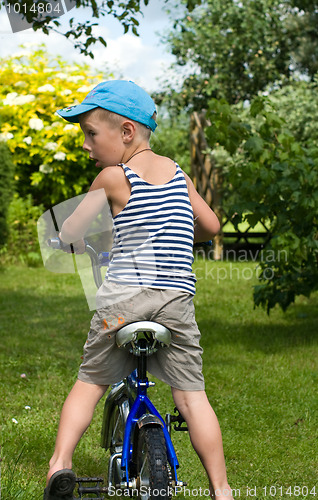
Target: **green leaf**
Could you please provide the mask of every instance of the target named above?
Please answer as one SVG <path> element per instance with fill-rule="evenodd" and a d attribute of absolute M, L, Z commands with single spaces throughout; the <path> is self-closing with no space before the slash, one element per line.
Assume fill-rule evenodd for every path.
<path fill-rule="evenodd" d="M 257 96 L 252 102 L 250 108 L 250 113 L 252 117 L 255 117 L 263 112 L 265 108 L 265 103 L 266 101 L 264 97 Z"/>
<path fill-rule="evenodd" d="M 105 48 L 107 45 L 107 44 L 103 37 L 99 36 L 98 39 L 104 46 Z"/>
<path fill-rule="evenodd" d="M 244 149 L 248 151 L 251 154 L 257 156 L 263 152 L 264 146 L 264 142 L 262 138 L 256 135 L 254 135 L 248 139 L 245 143 L 244 145 Z"/>

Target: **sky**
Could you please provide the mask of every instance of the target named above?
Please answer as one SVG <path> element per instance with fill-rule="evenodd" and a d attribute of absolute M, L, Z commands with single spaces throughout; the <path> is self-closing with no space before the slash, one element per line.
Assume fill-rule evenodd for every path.
<path fill-rule="evenodd" d="M 149 92 L 160 89 L 160 80 L 169 76 L 174 79 L 176 85 L 180 84 L 181 75 L 176 71 L 169 69 L 175 59 L 160 40 L 161 35 L 172 25 L 168 15 L 165 11 L 165 0 L 150 0 L 148 7 L 142 7 L 144 16 L 137 16 L 140 23 L 139 30 L 141 36 L 137 37 L 131 33 L 123 34 L 123 27 L 111 16 L 106 16 L 94 21 L 100 24 L 94 30 L 95 36 L 102 36 L 107 42 L 107 48 L 98 43 L 93 46 L 94 60 L 80 54 L 66 38 L 55 33 L 51 33 L 48 37 L 40 31 L 35 32 L 31 29 L 12 34 L 11 27 L 4 7 L 0 11 L 0 58 L 9 56 L 22 50 L 18 46 L 25 45 L 32 51 L 32 45 L 46 44 L 49 53 L 62 55 L 64 59 L 73 62 L 84 62 L 101 70 L 107 68 L 114 73 L 116 78 L 129 79 L 142 86 Z M 88 9 L 73 9 L 59 19 L 63 27 L 67 28 L 69 19 L 76 16 L 76 19 L 82 20 L 87 18 Z"/>

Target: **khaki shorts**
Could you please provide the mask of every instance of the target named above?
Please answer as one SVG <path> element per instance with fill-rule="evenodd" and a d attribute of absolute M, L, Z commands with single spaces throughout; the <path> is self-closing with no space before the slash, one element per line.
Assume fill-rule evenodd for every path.
<path fill-rule="evenodd" d="M 192 295 L 178 290 L 135 287 L 129 287 L 105 280 L 102 286 L 97 293 L 98 305 L 107 304 L 97 310 L 93 317 L 84 350 L 83 362 L 80 367 L 78 377 L 80 381 L 101 385 L 109 385 L 118 382 L 132 372 L 136 367 L 136 359 L 124 348 L 118 349 L 116 342 L 116 331 L 126 324 L 138 321 L 155 321 L 165 326 L 171 331 L 172 337 L 170 346 L 165 348 L 159 348 L 157 352 L 148 358 L 148 371 L 156 377 L 171 386 L 180 390 L 193 391 L 204 390 L 204 379 L 202 373 L 202 349 L 199 344 L 200 338 L 200 332 L 196 323 Z"/>

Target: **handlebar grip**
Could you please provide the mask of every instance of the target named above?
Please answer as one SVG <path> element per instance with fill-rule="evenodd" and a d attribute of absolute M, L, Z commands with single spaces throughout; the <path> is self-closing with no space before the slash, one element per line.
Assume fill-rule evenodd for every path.
<path fill-rule="evenodd" d="M 48 246 L 52 247 L 50 248 L 61 250 L 70 246 L 69 244 L 64 244 L 59 237 L 52 237 L 54 238 L 49 238 L 47 241 Z"/>

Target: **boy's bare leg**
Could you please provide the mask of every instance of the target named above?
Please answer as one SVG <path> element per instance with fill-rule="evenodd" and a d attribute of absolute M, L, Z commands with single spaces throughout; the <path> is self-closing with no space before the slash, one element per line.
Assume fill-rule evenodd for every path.
<path fill-rule="evenodd" d="M 227 500 L 232 499 L 231 489 L 227 481 L 226 471 L 221 432 L 217 418 L 207 398 L 205 391 L 182 391 L 172 387 L 172 393 L 176 406 L 187 423 L 192 444 L 208 474 L 210 485 L 211 498 L 218 500 Z"/>
<path fill-rule="evenodd" d="M 103 386 L 86 383 L 77 380 L 67 398 L 64 404 L 61 415 L 54 453 L 50 461 L 50 468 L 47 477 L 47 483 L 54 472 L 66 468 L 72 469 L 72 457 L 75 449 L 81 437 L 89 425 L 92 419 L 95 407 L 100 399 L 106 391 L 108 386 Z"/>

